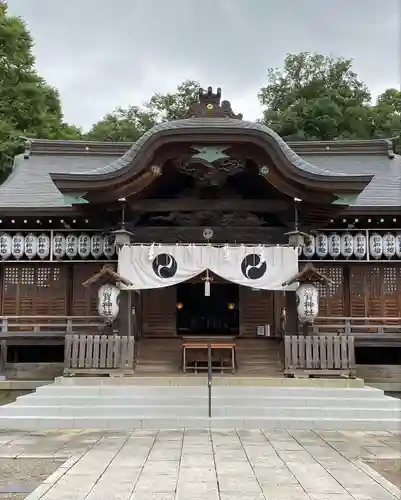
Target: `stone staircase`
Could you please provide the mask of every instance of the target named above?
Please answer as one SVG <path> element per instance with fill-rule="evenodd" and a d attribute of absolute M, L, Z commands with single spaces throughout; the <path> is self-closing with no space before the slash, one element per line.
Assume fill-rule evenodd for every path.
<path fill-rule="evenodd" d="M 206 376 L 150 377 L 142 376 L 129 378 L 92 378 L 58 379 L 50 385 L 39 387 L 35 393 L 19 397 L 14 403 L 0 407 L 0 428 L 26 430 L 83 428 L 116 430 L 147 429 L 197 428 L 246 429 L 279 429 L 352 430 L 391 431 L 401 429 L 401 401 L 384 395 L 383 391 L 364 386 L 362 380 L 304 380 L 246 377 L 214 377 L 212 392 L 212 418 L 208 418 L 208 393 Z"/>

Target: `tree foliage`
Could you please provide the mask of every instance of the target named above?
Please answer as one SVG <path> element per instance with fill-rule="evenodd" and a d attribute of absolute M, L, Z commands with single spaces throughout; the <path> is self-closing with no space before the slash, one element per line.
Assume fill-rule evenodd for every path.
<path fill-rule="evenodd" d="M 199 91 L 201 87 L 199 81 L 185 80 L 177 86 L 177 88 L 175 92 L 163 94 L 157 93 L 152 96 L 147 105 L 149 109 L 156 113 L 160 121 L 170 121 L 184 118 L 190 106 L 199 100 Z"/>
<path fill-rule="evenodd" d="M 114 141 L 135 142 L 143 134 L 157 123 L 157 117 L 152 110 L 142 109 L 136 106 L 131 106 L 127 108 L 119 108 L 108 114 L 101 120 L 95 124 L 86 136 L 89 140 L 108 141 Z"/>
<path fill-rule="evenodd" d="M 400 93 L 394 89 L 389 89 L 379 97 L 376 105 L 371 105 L 371 95 L 367 87 L 352 69 L 352 61 L 348 59 L 327 57 L 319 54 L 302 53 L 286 55 L 283 70 L 270 69 L 268 73 L 268 84 L 259 91 L 258 98 L 264 108 L 262 121 L 287 140 L 302 140 L 365 139 L 377 137 L 389 137 L 400 134 Z"/>
<path fill-rule="evenodd" d="M 114 111 L 108 114 L 93 126 L 86 136 L 89 139 L 94 140 L 123 141 L 134 142 L 145 132 L 159 122 L 179 119 L 184 117 L 191 104 L 198 100 L 198 94 L 200 87 L 199 82 L 187 80 L 177 86 L 177 91 L 165 94 L 155 93 L 143 107 L 133 106 L 126 108 L 118 108 Z"/>
<path fill-rule="evenodd" d="M 29 32 L 23 22 L 17 17 L 8 15 L 6 3 L 0 3 L 0 179 L 7 176 L 12 165 L 13 158 L 20 149 L 21 145 L 21 136 L 29 136 L 53 139 L 66 138 L 76 138 L 80 136 L 80 130 L 76 127 L 64 123 L 59 96 L 57 91 L 46 83 L 37 73 L 35 69 L 35 59 L 33 55 L 33 42 Z"/>

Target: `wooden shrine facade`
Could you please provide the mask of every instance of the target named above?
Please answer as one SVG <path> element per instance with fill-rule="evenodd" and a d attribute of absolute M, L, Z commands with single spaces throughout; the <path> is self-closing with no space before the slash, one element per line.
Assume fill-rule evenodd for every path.
<path fill-rule="evenodd" d="M 270 129 L 260 124 L 247 122 L 233 112 L 229 103 L 221 100 L 221 93 L 208 89 L 188 112 L 187 119 L 161 123 L 143 135 L 134 145 L 103 142 L 29 140 L 24 153 L 16 158 L 13 173 L 0 189 L 0 314 L 4 325 L 41 322 L 53 317 L 88 318 L 88 324 L 97 316 L 97 286 L 86 288 L 82 285 L 106 264 L 118 271 L 118 231 L 129 231 L 131 243 L 265 245 L 288 245 L 288 232 L 298 229 L 311 235 L 299 256 L 299 267 L 310 261 L 331 280 L 331 284 L 320 288 L 320 317 L 388 318 L 392 324 L 401 324 L 401 158 L 394 154 L 388 141 L 285 142 Z M 121 335 L 132 334 L 144 338 L 177 336 L 178 287 L 133 293 L 130 303 L 135 316 L 131 331 L 126 331 L 126 323 L 117 323 Z M 257 337 L 259 326 L 270 325 L 273 336 L 280 333 L 281 313 L 296 314 L 295 307 L 282 292 L 260 291 L 240 286 L 232 308 L 238 313 L 238 336 Z M 211 290 L 220 290 L 217 277 Z"/>

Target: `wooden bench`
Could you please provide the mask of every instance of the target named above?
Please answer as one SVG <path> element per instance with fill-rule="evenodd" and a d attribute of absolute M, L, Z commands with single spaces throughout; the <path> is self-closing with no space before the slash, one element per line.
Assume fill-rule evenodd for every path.
<path fill-rule="evenodd" d="M 228 368 L 234 375 L 235 371 L 235 352 L 236 344 L 232 342 L 201 342 L 184 342 L 182 345 L 182 365 L 184 375 L 187 371 L 187 369 L 193 369 L 196 374 L 200 370 L 207 369 L 207 367 L 199 366 L 199 362 L 208 362 L 208 349 L 210 344 L 212 352 L 212 360 L 213 358 L 214 351 L 219 351 L 219 368 L 222 374 Z M 230 363 L 226 365 L 224 357 L 224 352 L 230 351 Z M 188 351 L 192 351 L 193 355 L 191 360 L 193 363 L 193 367 L 188 364 Z"/>
<path fill-rule="evenodd" d="M 99 335 L 66 335 L 65 340 L 64 376 L 79 375 L 99 375 L 118 376 L 133 375 L 135 367 L 135 341 L 133 337 L 112 335 L 113 336 Z"/>
<path fill-rule="evenodd" d="M 353 336 L 324 336 L 284 336 L 285 368 L 284 372 L 286 376 L 304 377 L 315 376 L 336 376 L 355 377 L 355 349 Z"/>

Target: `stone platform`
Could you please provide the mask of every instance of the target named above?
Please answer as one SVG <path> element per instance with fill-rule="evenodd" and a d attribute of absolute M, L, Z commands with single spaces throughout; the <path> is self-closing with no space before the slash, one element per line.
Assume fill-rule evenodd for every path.
<path fill-rule="evenodd" d="M 33 491 L 29 496 L 8 494 L 4 497 L 31 500 L 395 500 L 400 499 L 400 488 L 381 475 L 384 471 L 373 470 L 373 464 L 385 461 L 395 462 L 401 458 L 401 433 L 342 431 L 192 430 L 139 430 L 128 432 L 78 430 L 21 432 L 17 431 L 0 432 L 0 461 L 12 462 L 17 473 L 10 477 L 4 467 L 0 469 L 0 484 L 3 491 Z M 45 461 L 62 461 L 62 465 L 39 485 L 37 479 L 43 476 L 43 463 Z M 24 464 L 28 461 L 33 465 L 30 472 L 32 476 L 28 479 Z M 29 482 L 20 484 L 24 477 Z"/>
<path fill-rule="evenodd" d="M 383 391 L 363 385 L 361 380 L 247 378 L 221 377 L 214 378 L 212 392 L 212 418 L 208 417 L 208 390 L 205 377 L 180 377 L 83 378 L 60 378 L 50 385 L 39 387 L 35 393 L 19 397 L 16 402 L 0 407 L 0 428 L 21 429 L 54 429 L 87 428 L 116 430 L 189 428 L 196 429 L 210 428 L 231 429 L 272 429 L 353 430 L 391 431 L 401 429 L 401 401 L 384 395 Z"/>

